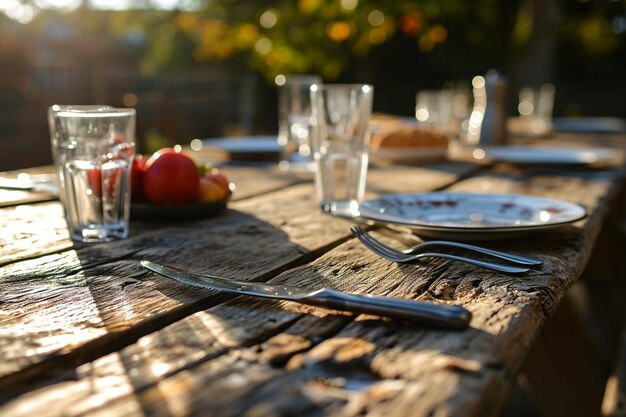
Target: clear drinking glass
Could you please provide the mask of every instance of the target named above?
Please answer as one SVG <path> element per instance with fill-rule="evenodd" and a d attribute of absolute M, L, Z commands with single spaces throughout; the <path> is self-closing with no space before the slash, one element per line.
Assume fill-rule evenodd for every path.
<path fill-rule="evenodd" d="M 322 210 L 331 214 L 346 215 L 358 214 L 358 202 L 362 200 L 364 195 L 368 162 L 369 135 L 368 126 L 372 108 L 373 90 L 372 85 L 352 84 L 332 84 L 328 85 L 311 85 L 311 97 L 313 108 L 311 144 L 316 166 L 316 174 L 315 181 L 318 201 Z"/>
<path fill-rule="evenodd" d="M 555 94 L 555 86 L 549 83 L 545 83 L 538 88 L 527 87 L 521 88 L 519 92 L 519 100 L 518 109 L 523 130 L 532 135 L 539 135 L 547 133 L 552 129 L 552 117 Z"/>
<path fill-rule="evenodd" d="M 72 239 L 87 242 L 99 242 L 128 237 L 130 204 L 130 177 L 134 154 L 135 126 L 135 109 L 120 109 L 107 106 L 55 106 L 51 106 L 48 113 L 53 159 L 59 173 L 61 200 Z"/>
<path fill-rule="evenodd" d="M 419 124 L 427 129 L 432 129 L 447 133 L 454 131 L 456 119 L 454 113 L 454 95 L 452 91 L 446 90 L 427 90 L 416 93 L 416 118 Z"/>
<path fill-rule="evenodd" d="M 310 87 L 314 84 L 318 85 L 323 82 L 318 75 L 294 75 L 285 77 L 285 83 L 279 86 L 279 127 L 278 142 L 282 148 L 281 160 L 279 164 L 280 169 L 288 171 L 312 171 L 315 167 L 310 148 L 311 110 Z"/>

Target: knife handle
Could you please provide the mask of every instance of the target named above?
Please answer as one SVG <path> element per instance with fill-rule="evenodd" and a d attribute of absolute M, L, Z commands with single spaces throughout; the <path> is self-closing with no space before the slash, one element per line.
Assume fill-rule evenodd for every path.
<path fill-rule="evenodd" d="M 300 302 L 339 310 L 370 314 L 411 321 L 411 322 L 454 329 L 464 329 L 468 327 L 472 317 L 471 312 L 460 306 L 452 306 L 432 303 L 430 302 L 389 297 L 351 294 L 325 288 L 299 300 Z"/>

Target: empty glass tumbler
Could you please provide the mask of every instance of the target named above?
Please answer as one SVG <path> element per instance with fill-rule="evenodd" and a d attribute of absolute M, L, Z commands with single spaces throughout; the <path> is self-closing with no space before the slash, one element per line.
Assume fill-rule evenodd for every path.
<path fill-rule="evenodd" d="M 312 112 L 311 108 L 310 87 L 315 84 L 319 85 L 323 82 L 318 75 L 291 75 L 283 78 L 282 83 L 279 87 L 279 128 L 278 143 L 282 146 L 281 159 L 279 166 L 281 170 L 298 172 L 305 171 L 311 171 L 315 168 L 310 147 L 310 136 Z"/>
<path fill-rule="evenodd" d="M 318 201 L 322 210 L 331 214 L 346 215 L 358 215 L 358 203 L 364 196 L 368 163 L 369 133 L 368 126 L 372 108 L 373 90 L 372 85 L 352 84 L 328 84 L 324 85 L 313 85 L 310 90 L 313 110 L 311 144 L 316 166 L 315 181 Z"/>
<path fill-rule="evenodd" d="M 72 240 L 88 242 L 99 242 L 128 237 L 129 227 L 130 197 L 130 178 L 134 155 L 135 125 L 135 110 L 115 108 L 107 106 L 56 106 L 49 108 L 49 122 L 53 159 L 58 169 L 60 184 L 60 199 L 64 206 L 65 216 Z"/>

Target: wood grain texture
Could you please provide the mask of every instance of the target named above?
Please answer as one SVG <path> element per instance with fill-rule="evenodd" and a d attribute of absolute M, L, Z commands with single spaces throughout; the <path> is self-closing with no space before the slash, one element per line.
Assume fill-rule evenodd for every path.
<path fill-rule="evenodd" d="M 475 176 L 448 188 L 457 191 L 527 193 L 564 199 L 586 205 L 590 218 L 564 229 L 499 243 L 497 247 L 542 256 L 546 265 L 522 277 L 510 277 L 443 260 L 402 267 L 377 258 L 348 236 L 348 222 L 321 215 L 316 208 L 311 179 L 251 168 L 224 168 L 224 173 L 240 186 L 228 211 L 219 217 L 195 222 L 133 224 L 131 239 L 104 245 L 73 245 L 64 235 L 59 204 L 51 203 L 16 206 L 14 195 L 0 222 L 7 234 L 0 242 L 0 355 L 0 415 L 143 415 L 326 415 L 349 416 L 365 415 L 456 416 L 496 415 L 503 405 L 526 356 L 545 320 L 554 315 L 566 292 L 585 266 L 615 189 L 624 188 L 618 172 L 520 168 L 503 165 L 481 171 L 476 165 L 451 163 L 418 167 L 373 168 L 369 173 L 368 197 L 391 192 L 413 192 L 443 189 L 474 172 Z M 180 286 L 137 269 L 137 260 L 142 258 L 167 259 L 178 266 L 236 277 L 311 287 L 327 286 L 348 291 L 427 299 L 463 305 L 473 312 L 472 328 L 463 332 L 442 331 L 286 303 L 253 301 Z M 381 233 L 382 237 L 398 243 L 419 240 L 414 235 Z"/>
<path fill-rule="evenodd" d="M 162 260 L 194 269 L 200 267 L 243 280 L 257 278 L 287 266 L 312 251 L 346 237 L 347 231 L 343 221 L 323 216 L 318 210 L 310 208 L 295 217 L 290 209 L 299 204 L 308 206 L 310 195 L 307 187 L 297 187 L 287 192 L 267 198 L 283 207 L 283 212 L 264 205 L 264 199 L 259 199 L 255 216 L 234 209 L 221 217 L 199 222 L 172 225 L 121 241 L 105 245 L 84 245 L 73 250 L 3 266 L 0 300 L 19 314 L 7 314 L 0 319 L 0 326 L 7 330 L 1 335 L 0 349 L 9 360 L 0 366 L 0 373 L 5 376 L 43 360 L 48 356 L 63 354 L 101 335 L 122 331 L 150 317 L 199 300 L 198 291 L 187 289 L 179 293 L 173 289 L 168 297 L 154 290 L 154 283 L 138 284 L 137 278 L 146 275 L 136 262 L 127 258 Z M 35 346 L 27 351 L 16 346 Z M 325 233 L 315 235 L 314 231 L 321 228 Z M 242 252 L 231 250 L 240 247 L 248 248 Z M 164 283 L 166 288 L 172 284 Z"/>
<path fill-rule="evenodd" d="M 51 201 L 55 201 L 57 200 L 56 196 L 50 194 L 44 193 L 16 190 L 0 189 L 0 207 L 9 207 L 24 204 L 42 202 Z"/>
<path fill-rule="evenodd" d="M 28 205 L 21 205 L 13 207 L 0 208 L 0 251 L 0 266 L 6 264 L 24 259 L 71 248 L 72 244 L 66 224 L 63 218 L 63 211 L 61 205 L 57 202 L 50 202 Z"/>
<path fill-rule="evenodd" d="M 352 416 L 382 400 L 393 400 L 402 391 L 406 402 L 413 395 L 424 396 L 424 408 L 434 407 L 445 394 L 453 395 L 456 385 L 465 379 L 475 390 L 495 376 L 495 372 L 501 365 L 499 358 L 517 349 L 525 349 L 519 342 L 501 345 L 514 332 L 520 338 L 529 331 L 519 316 L 521 309 L 527 314 L 541 314 L 539 307 L 530 300 L 526 306 L 507 306 L 487 294 L 475 291 L 461 299 L 450 300 L 451 294 L 443 297 L 442 302 L 463 303 L 475 312 L 472 331 L 464 332 L 439 331 L 363 317 L 355 322 L 347 322 L 344 315 L 324 317 L 329 312 L 291 303 L 269 303 L 232 302 L 198 313 L 144 338 L 120 352 L 122 358 L 143 357 L 147 362 L 135 372 L 135 382 L 121 390 L 114 390 L 105 383 L 129 379 L 123 376 L 141 362 L 126 359 L 116 375 L 103 376 L 114 358 L 108 357 L 81 368 L 76 373 L 86 375 L 75 381 L 66 380 L 12 402 L 4 409 L 14 415 L 25 403 L 36 403 L 38 398 L 54 398 L 54 390 L 82 392 L 87 396 L 82 406 L 93 404 L 96 397 L 120 395 L 111 407 L 128 413 L 137 402 L 143 406 L 136 412 L 159 413 L 172 408 L 206 415 L 236 415 L 249 410 L 279 407 L 279 414 L 306 414 L 319 408 L 318 400 L 309 397 L 310 390 L 327 406 L 342 408 L 349 397 L 354 401 Z M 431 298 L 441 284 L 441 272 L 449 267 L 448 262 L 433 263 L 420 268 L 411 265 L 390 267 L 389 263 L 374 256 L 355 241 L 349 241 L 315 261 L 311 267 L 289 271 L 271 281 L 316 288 L 326 286 L 358 292 Z M 218 336 L 222 344 L 236 347 L 215 356 L 216 344 L 212 334 Z M 53 415 L 60 410 L 53 404 L 43 401 L 41 412 Z M 238 307 L 246 312 L 241 318 L 231 310 Z M 84 390 L 94 386 L 103 388 L 86 394 Z M 508 334 L 501 332 L 502 322 L 496 319 L 503 318 Z M 443 388 L 435 399 L 431 390 Z M 458 267 L 467 274 L 474 268 Z M 247 348 L 245 340 L 258 342 Z M 269 394 L 275 390 L 282 393 L 279 397 Z M 476 309 L 483 306 L 479 315 Z"/>
<path fill-rule="evenodd" d="M 454 190 L 522 191 L 580 202 L 589 208 L 589 218 L 577 224 L 542 236 L 540 244 L 535 236 L 505 243 L 501 247 L 543 257 L 545 265 L 521 278 L 494 273 L 441 259 L 423 264 L 400 266 L 377 258 L 353 240 L 347 240 L 346 223 L 322 215 L 311 207 L 311 189 L 306 184 L 235 204 L 238 213 L 195 225 L 196 232 L 183 227 L 169 229 L 167 240 L 155 234 L 118 243 L 124 256 L 172 257 L 191 269 L 218 273 L 228 271 L 238 278 L 270 278 L 279 260 L 288 266 L 292 250 L 305 255 L 325 246 L 329 251 L 319 251 L 311 263 L 291 269 L 270 281 L 314 288 L 326 286 L 346 291 L 427 299 L 463 305 L 473 312 L 472 329 L 462 332 L 447 332 L 362 317 L 352 321 L 344 315 L 324 317 L 328 312 L 291 303 L 264 303 L 236 300 L 208 308 L 145 336 L 123 350 L 84 365 L 69 373 L 53 374 L 46 387 L 10 400 L 1 411 L 13 416 L 23 410 L 54 416 L 64 413 L 51 401 L 66 392 L 78 392 L 75 406 L 66 415 L 96 414 L 301 415 L 493 415 L 500 410 L 528 351 L 545 320 L 552 313 L 584 265 L 603 218 L 603 205 L 617 183 L 614 176 L 546 175 L 501 171 L 481 175 L 456 184 Z M 112 289 L 133 271 L 126 259 L 108 263 L 107 244 L 100 253 L 77 250 L 87 268 L 75 265 L 76 276 L 86 269 L 90 285 L 104 293 L 96 309 L 107 331 L 117 332 L 126 325 L 166 316 L 169 308 L 208 296 L 206 292 L 173 285 L 155 277 L 145 281 L 139 274 L 116 295 Z M 27 263 L 32 262 L 30 270 L 42 267 L 34 260 L 12 266 L 11 282 L 16 283 L 30 275 Z M 245 238 L 258 239 L 260 243 L 233 257 L 232 247 Z M 64 260 L 56 267 L 53 259 L 47 259 L 43 271 L 71 271 Z M 215 256 L 187 256 L 191 251 Z M 122 315 L 130 310 L 134 315 L 129 319 Z M 38 280 L 54 276 L 46 272 Z"/>
<path fill-rule="evenodd" d="M 25 200 L 0 209 L 0 229 L 4 231 L 0 236 L 0 266 L 10 263 L 83 245 L 71 241 L 64 221 L 60 204 L 53 202 L 24 205 Z M 371 190 L 368 196 L 375 196 L 385 192 L 410 191 L 428 191 L 448 185 L 475 170 L 476 166 L 469 164 L 443 164 L 432 164 L 425 168 L 397 167 L 389 171 L 374 170 L 370 176 Z M 314 198 L 314 188 L 311 175 L 294 176 L 263 165 L 258 167 L 250 166 L 240 166 L 226 167 L 221 170 L 237 187 L 229 206 L 236 209 L 235 202 L 270 193 L 292 185 L 300 184 L 309 189 L 310 197 L 304 204 L 303 209 L 308 210 L 316 206 Z M 131 222 L 131 236 L 139 236 L 147 231 L 159 228 L 165 232 L 168 226 L 195 227 L 195 223 L 190 223 L 181 218 L 182 222 L 168 222 L 170 223 L 135 221 Z M 50 173 L 51 166 L 24 170 L 34 175 Z M 27 200 L 31 202 L 48 199 L 38 193 L 26 193 Z M 398 177 L 403 178 L 402 182 L 390 181 L 389 177 L 394 178 Z M 10 172 L 7 177 L 15 177 L 19 172 Z"/>
<path fill-rule="evenodd" d="M 12 360 L 0 367 L 0 375 L 6 375 L 30 367 L 51 355 L 56 357 L 103 335 L 123 330 L 152 315 L 168 311 L 181 305 L 174 300 L 148 296 L 134 284 L 137 264 L 131 261 L 108 265 L 99 264 L 130 257 L 160 259 L 192 269 L 201 266 L 214 272 L 245 280 L 279 272 L 290 265 L 315 256 L 316 251 L 323 251 L 349 237 L 349 222 L 320 214 L 312 192 L 313 184 L 301 184 L 283 192 L 271 193 L 252 199 L 232 203 L 229 211 L 222 216 L 204 221 L 161 225 L 154 231 L 155 225 L 145 225 L 145 229 L 134 230 L 130 239 L 105 245 L 78 245 L 71 251 L 5 266 L 2 271 L 3 283 L 0 300 L 13 300 L 14 305 L 25 304 L 18 317 L 9 315 L 3 325 L 10 329 L 4 343 L 6 353 Z M 44 223 L 40 218 L 49 216 L 51 207 L 33 207 L 34 211 L 29 218 L 36 224 Z M 39 322 L 42 310 L 57 309 L 50 317 L 68 314 L 68 324 L 58 319 Z M 34 250 L 43 250 L 30 242 L 23 251 L 7 248 L 10 254 L 32 257 Z M 15 348 L 19 339 L 28 344 L 37 344 L 38 348 L 26 352 Z M 58 335 L 55 343 L 45 343 L 37 340 L 42 333 Z M 63 309 L 65 305 L 75 306 L 82 313 L 77 317 Z M 432 181 L 437 184 L 455 179 L 447 174 L 444 180 L 433 174 Z M 181 293 L 182 304 L 198 302 L 196 297 L 187 298 Z M 128 300 L 126 308 L 117 308 L 120 300 Z M 61 210 L 57 203 L 57 220 L 61 222 Z M 34 321 L 38 320 L 37 331 L 30 330 Z M 32 295 L 36 293 L 41 294 L 35 303 Z M 426 186 L 433 186 L 427 181 L 419 180 Z M 68 244 L 62 238 L 58 245 Z M 33 232 L 33 239 L 42 236 Z M 241 252 L 231 249 L 245 247 Z M 48 241 L 44 247 L 51 247 Z"/>
<path fill-rule="evenodd" d="M 302 176 L 292 175 L 288 173 L 280 171 L 275 165 L 265 164 L 260 164 L 256 166 L 228 166 L 222 167 L 219 171 L 225 175 L 236 187 L 232 197 L 232 201 L 236 201 L 278 190 L 295 184 L 312 181 L 312 175 Z"/>
<path fill-rule="evenodd" d="M 51 194 L 42 192 L 32 192 L 4 189 L 0 189 L 0 207 L 16 206 L 16 205 L 40 202 L 52 201 L 57 200 L 55 196 Z M 20 176 L 29 175 L 32 180 L 37 181 L 50 181 L 50 177 L 55 175 L 56 172 L 53 166 L 41 166 L 43 167 L 27 168 L 29 169 L 10 171 L 1 173 L 2 178 L 18 178 L 19 174 Z"/>
<path fill-rule="evenodd" d="M 181 305 L 197 303 L 199 299 L 184 293 L 176 296 L 182 300 L 145 295 L 146 288 L 135 285 L 136 263 L 128 261 L 112 263 L 133 256 L 160 259 L 189 268 L 201 267 L 241 279 L 253 279 L 277 273 L 290 266 L 314 258 L 317 251 L 324 251 L 348 238 L 349 222 L 323 215 L 319 211 L 312 192 L 313 184 L 301 184 L 283 192 L 271 193 L 252 199 L 231 203 L 231 210 L 217 218 L 196 222 L 182 222 L 164 225 L 147 224 L 134 226 L 130 239 L 105 245 L 75 245 L 74 250 L 5 266 L 2 271 L 3 285 L 0 297 L 20 309 L 20 315 L 7 315 L 1 326 L 8 328 L 2 347 L 10 361 L 0 367 L 0 374 L 6 375 L 27 369 L 50 358 L 57 358 L 102 336 L 126 330 L 145 319 L 177 308 Z M 49 233 L 55 238 L 39 246 L 33 241 L 43 235 L 35 232 L 29 240 L 16 240 L 22 248 L 7 247 L 9 260 L 37 255 L 56 244 L 61 249 L 70 244 L 61 233 Z M 60 205 L 27 206 L 34 211 L 21 222 L 16 220 L 16 227 L 21 227 L 27 219 L 35 224 L 62 224 Z M 418 180 L 423 187 L 431 187 L 454 181 L 455 176 L 447 173 L 444 178 L 431 174 L 431 181 Z M 36 345 L 34 349 L 26 351 L 15 347 L 21 344 Z M 56 222 L 44 222 L 50 215 L 56 209 Z M 246 251 L 238 252 L 231 249 L 245 247 Z M 38 339 L 53 333 L 54 338 Z M 57 316 L 67 315 L 67 323 Z"/>
<path fill-rule="evenodd" d="M 481 169 L 482 166 L 471 163 L 463 163 L 441 162 L 417 166 L 394 166 L 374 167 L 368 171 L 367 177 L 366 198 L 373 198 L 384 194 L 395 193 L 408 193 L 432 191 L 444 188 L 473 173 Z"/>

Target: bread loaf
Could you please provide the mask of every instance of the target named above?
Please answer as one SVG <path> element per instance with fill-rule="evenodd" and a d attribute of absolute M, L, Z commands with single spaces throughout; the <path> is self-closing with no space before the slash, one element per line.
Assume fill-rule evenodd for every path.
<path fill-rule="evenodd" d="M 448 144 L 448 137 L 443 133 L 436 131 L 427 131 L 414 128 L 402 128 L 393 131 L 373 133 L 371 140 L 371 146 L 374 150 L 382 148 L 402 148 L 425 147 L 446 147 Z"/>

